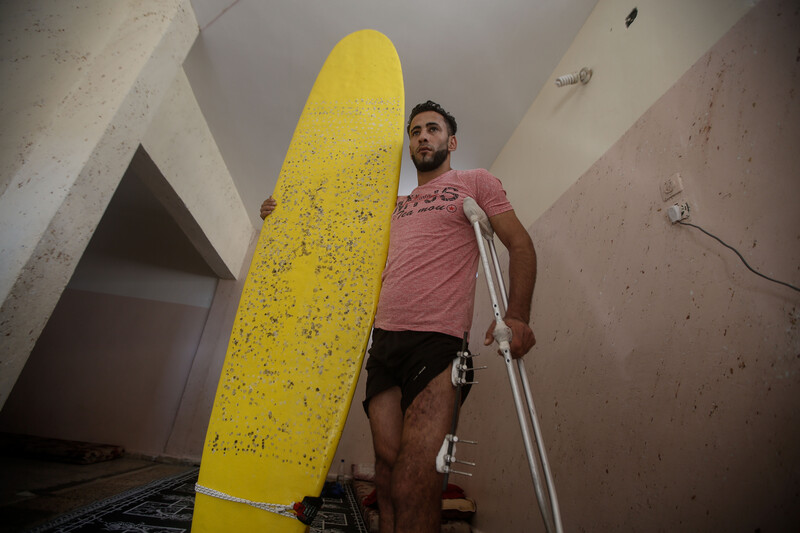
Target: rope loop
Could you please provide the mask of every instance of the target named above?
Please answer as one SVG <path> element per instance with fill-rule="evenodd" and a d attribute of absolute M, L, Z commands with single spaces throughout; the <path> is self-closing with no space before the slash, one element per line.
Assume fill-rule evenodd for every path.
<path fill-rule="evenodd" d="M 272 504 L 261 502 L 257 502 L 233 496 L 220 491 L 203 486 L 198 483 L 195 486 L 195 492 L 220 499 L 237 503 L 242 503 L 248 505 L 273 513 L 292 518 L 298 518 L 293 510 L 295 504 L 289 505 Z"/>
<path fill-rule="evenodd" d="M 290 505 L 273 504 L 261 502 L 256 502 L 230 495 L 220 491 L 203 486 L 198 483 L 195 486 L 196 493 L 232 502 L 245 504 L 263 510 L 286 517 L 297 519 L 306 525 L 310 525 L 321 508 L 323 503 L 321 498 L 306 496 L 302 502 L 296 502 Z"/>

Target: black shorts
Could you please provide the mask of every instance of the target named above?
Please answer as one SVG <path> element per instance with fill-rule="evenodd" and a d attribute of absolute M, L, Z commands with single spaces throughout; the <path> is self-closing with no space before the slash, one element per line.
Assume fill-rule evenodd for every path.
<path fill-rule="evenodd" d="M 417 395 L 439 374 L 450 367 L 462 348 L 462 339 L 441 333 L 408 331 L 387 331 L 375 328 L 372 337 L 372 344 L 366 366 L 367 373 L 366 396 L 363 405 L 369 417 L 368 405 L 371 398 L 384 391 L 395 386 L 401 387 L 401 407 L 403 414 Z M 465 400 L 471 385 L 463 385 L 461 391 L 461 402 Z M 468 381 L 472 381 L 472 370 L 466 376 Z M 472 367 L 470 359 L 467 366 Z"/>

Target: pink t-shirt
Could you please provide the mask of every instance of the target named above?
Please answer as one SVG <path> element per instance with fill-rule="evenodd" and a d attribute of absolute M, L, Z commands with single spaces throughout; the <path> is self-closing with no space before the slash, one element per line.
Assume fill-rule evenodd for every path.
<path fill-rule="evenodd" d="M 400 197 L 392 217 L 387 265 L 383 273 L 382 286 L 374 327 L 392 331 L 429 331 L 449 334 L 460 338 L 471 327 L 479 252 L 474 231 L 463 213 L 462 206 L 464 197 L 472 197 L 489 217 L 508 211 L 512 209 L 500 181 L 484 169 L 462 171 L 452 170 L 417 188 L 407 197 Z"/>

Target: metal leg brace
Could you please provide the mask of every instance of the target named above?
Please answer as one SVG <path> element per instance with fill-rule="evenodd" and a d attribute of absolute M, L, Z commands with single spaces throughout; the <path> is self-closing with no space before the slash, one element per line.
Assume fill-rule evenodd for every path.
<path fill-rule="evenodd" d="M 557 497 L 539 426 L 523 360 L 517 359 L 517 372 L 515 373 L 510 351 L 511 331 L 502 320 L 504 313 L 498 302 L 493 275 L 489 265 L 484 239 L 488 243 L 490 250 L 498 285 L 503 299 L 503 310 L 508 306 L 507 295 L 493 239 L 493 230 L 487 216 L 472 198 L 465 198 L 463 205 L 465 214 L 474 228 L 491 299 L 496 323 L 494 335 L 505 361 L 531 473 L 539 506 L 547 531 L 551 533 L 559 533 L 563 532 Z M 549 505 L 547 505 L 536 459 L 532 446 L 529 423 L 533 430 L 549 496 Z M 527 417 L 522 402 L 518 380 L 521 384 L 527 409 Z"/>
<path fill-rule="evenodd" d="M 475 467 L 475 463 L 456 459 L 456 443 L 461 442 L 468 444 L 477 444 L 473 441 L 463 440 L 456 436 L 462 393 L 462 386 L 476 384 L 478 383 L 467 381 L 467 373 L 471 370 L 478 370 L 486 367 L 470 369 L 469 361 L 473 356 L 467 349 L 467 342 L 468 332 L 465 332 L 462 343 L 462 348 L 453 362 L 451 372 L 451 381 L 456 390 L 455 402 L 450 433 L 446 435 L 436 459 L 436 470 L 444 474 L 443 491 L 447 489 L 449 473 L 472 476 L 472 473 L 455 470 L 451 467 L 452 463 L 458 463 Z"/>

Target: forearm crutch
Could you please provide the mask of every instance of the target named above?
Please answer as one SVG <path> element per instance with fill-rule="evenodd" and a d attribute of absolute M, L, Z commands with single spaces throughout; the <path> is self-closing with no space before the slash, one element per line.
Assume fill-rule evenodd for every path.
<path fill-rule="evenodd" d="M 508 306 L 507 295 L 499 262 L 494 244 L 493 229 L 485 213 L 472 198 L 466 197 L 463 203 L 464 213 L 474 228 L 493 308 L 495 322 L 494 336 L 498 344 L 506 365 L 535 491 L 540 509 L 547 531 L 551 533 L 559 533 L 563 532 L 557 497 L 538 422 L 529 383 L 522 358 L 517 358 L 517 374 L 513 368 L 513 361 L 510 350 L 511 330 L 504 322 L 502 317 Z M 528 425 L 532 426 L 549 496 L 549 507 L 545 499 L 536 457 L 535 458 Z M 503 310 L 499 305 L 495 288 L 494 277 L 490 269 L 484 239 L 488 243 L 492 260 L 503 302 Z M 527 418 L 522 402 L 518 380 L 521 383 L 528 411 Z"/>

